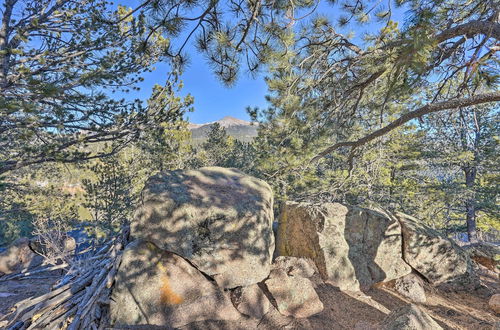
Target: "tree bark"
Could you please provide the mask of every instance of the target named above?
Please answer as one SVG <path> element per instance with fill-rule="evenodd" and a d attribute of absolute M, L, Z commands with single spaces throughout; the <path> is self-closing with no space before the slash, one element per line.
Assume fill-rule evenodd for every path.
<path fill-rule="evenodd" d="M 466 181 L 467 195 L 465 203 L 466 211 L 466 221 L 468 237 L 469 242 L 474 243 L 478 241 L 477 235 L 476 224 L 476 205 L 474 189 L 477 170 L 474 165 L 469 167 L 464 168 L 465 180 Z"/>

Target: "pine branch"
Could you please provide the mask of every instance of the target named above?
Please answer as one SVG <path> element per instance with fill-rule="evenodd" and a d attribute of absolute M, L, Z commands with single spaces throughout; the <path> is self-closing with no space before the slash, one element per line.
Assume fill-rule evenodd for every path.
<path fill-rule="evenodd" d="M 461 98 L 428 104 L 415 110 L 405 114 L 389 124 L 355 141 L 345 141 L 337 143 L 327 148 L 311 159 L 311 163 L 316 162 L 323 157 L 342 147 L 349 147 L 351 150 L 366 144 L 371 141 L 388 133 L 396 128 L 401 126 L 412 120 L 428 114 L 451 109 L 457 110 L 464 107 L 480 104 L 500 101 L 500 92 L 497 92 L 482 94 L 466 98 Z"/>

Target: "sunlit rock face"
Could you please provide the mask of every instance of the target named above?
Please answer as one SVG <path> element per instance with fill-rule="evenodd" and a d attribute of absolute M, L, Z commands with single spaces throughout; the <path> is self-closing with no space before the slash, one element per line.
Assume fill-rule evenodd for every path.
<path fill-rule="evenodd" d="M 193 322 L 208 320 L 236 320 L 240 315 L 233 306 L 228 294 L 221 289 L 186 260 L 176 254 L 159 249 L 154 243 L 137 240 L 127 246 L 124 252 L 112 294 L 110 309 L 112 323 L 116 326 L 125 325 L 149 325 L 177 327 Z"/>
<path fill-rule="evenodd" d="M 277 255 L 311 258 L 315 263 L 323 279 L 338 287 L 342 290 L 350 290 L 355 291 L 368 289 L 375 283 L 392 280 L 410 273 L 411 269 L 402 258 L 402 240 L 400 223 L 395 219 L 376 211 L 334 203 L 315 204 L 288 202 L 283 206 L 278 220 Z"/>
<path fill-rule="evenodd" d="M 417 219 L 401 213 L 397 213 L 397 217 L 401 223 L 404 243 L 403 248 L 403 256 L 406 262 L 423 276 L 431 283 L 435 285 L 440 285 L 444 288 L 449 287 L 453 287 L 453 289 L 473 289 L 479 285 L 478 279 L 474 272 L 470 258 L 466 252 L 452 241 L 426 225 Z"/>
<path fill-rule="evenodd" d="M 147 181 L 142 197 L 142 205 L 137 211 L 131 226 L 131 236 L 135 239 L 141 239 L 155 243 L 161 249 L 175 253 L 187 259 L 201 271 L 214 278 L 221 287 L 230 288 L 254 284 L 266 278 L 269 273 L 272 255 L 274 250 L 274 238 L 272 230 L 273 214 L 273 198 L 271 188 L 263 181 L 247 175 L 238 170 L 216 167 L 208 167 L 197 170 L 180 170 L 166 172 L 152 177 Z"/>

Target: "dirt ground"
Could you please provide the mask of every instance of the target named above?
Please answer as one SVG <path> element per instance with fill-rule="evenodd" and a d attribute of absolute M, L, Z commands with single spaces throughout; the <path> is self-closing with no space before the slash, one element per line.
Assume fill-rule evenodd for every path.
<path fill-rule="evenodd" d="M 324 311 L 307 319 L 297 319 L 281 316 L 274 307 L 262 320 L 242 319 L 237 322 L 200 322 L 183 327 L 182 329 L 229 329 L 335 329 L 376 330 L 378 324 L 390 311 L 411 302 L 392 289 L 390 284 L 373 289 L 365 293 L 343 292 L 332 286 L 315 279 L 316 290 L 324 306 Z M 426 285 L 427 303 L 416 305 L 429 314 L 445 329 L 491 329 L 496 330 L 500 329 L 500 315 L 495 315 L 488 305 L 488 298 L 493 293 L 500 293 L 500 286 L 499 273 L 490 271 L 485 268 L 480 268 L 481 281 L 486 288 L 473 292 L 446 292 Z M 29 297 L 35 297 L 47 292 L 61 275 L 57 270 L 34 279 L 26 280 L 16 280 L 0 282 L 0 319 L 18 302 Z M 152 329 L 152 327 L 140 327 L 144 329 Z M 0 329 L 4 327 L 0 321 Z"/>
<path fill-rule="evenodd" d="M 0 329 L 3 329 L 2 319 L 12 308 L 18 302 L 30 297 L 36 297 L 49 292 L 52 286 L 61 276 L 61 270 L 57 270 L 50 272 L 42 273 L 38 276 L 27 279 L 19 280 L 0 281 Z"/>

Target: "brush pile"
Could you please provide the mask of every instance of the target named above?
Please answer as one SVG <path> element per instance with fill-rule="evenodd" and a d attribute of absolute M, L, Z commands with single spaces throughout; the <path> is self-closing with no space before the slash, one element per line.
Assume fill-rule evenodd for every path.
<path fill-rule="evenodd" d="M 58 269 L 65 269 L 64 273 L 59 281 L 53 286 L 51 291 L 38 297 L 31 297 L 16 303 L 10 312 L 1 321 L 7 322 L 7 329 L 11 330 L 32 329 L 103 329 L 109 325 L 108 309 L 110 291 L 121 260 L 123 249 L 127 242 L 129 230 L 125 229 L 122 234 L 112 239 L 105 244 L 97 247 L 91 248 L 76 256 L 71 262 L 53 266 L 43 266 L 26 272 L 0 277 L 0 281 L 14 280 L 22 280 Z"/>

